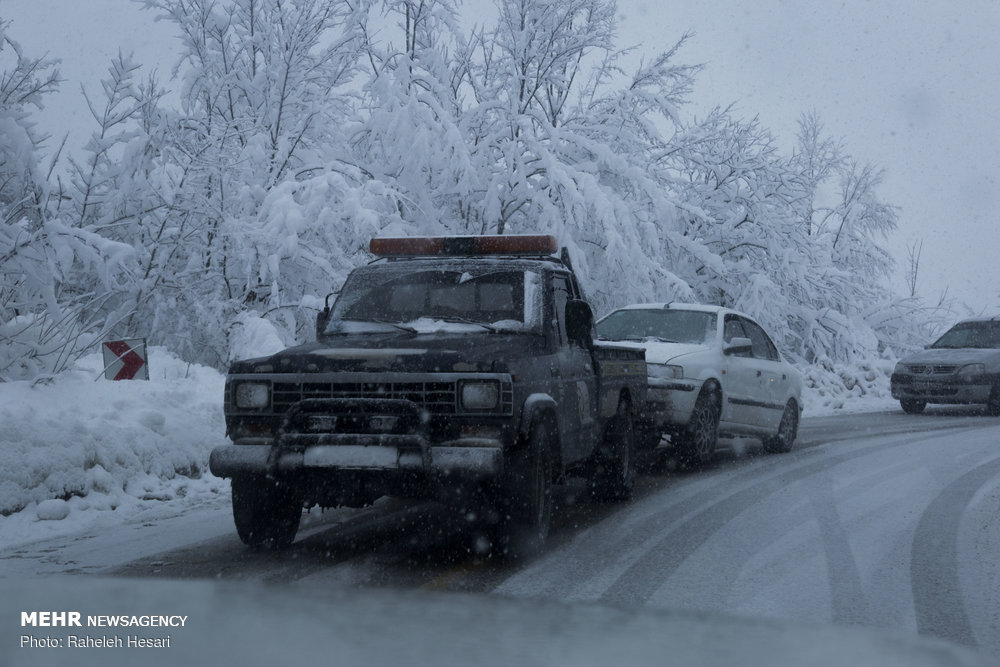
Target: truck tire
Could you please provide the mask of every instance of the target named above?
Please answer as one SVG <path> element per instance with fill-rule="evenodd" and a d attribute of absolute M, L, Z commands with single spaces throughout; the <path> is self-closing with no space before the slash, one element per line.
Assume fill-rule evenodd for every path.
<path fill-rule="evenodd" d="M 232 500 L 234 520 L 239 537 L 244 544 L 253 547 L 264 546 L 273 549 L 280 549 L 289 546 L 295 539 L 302 513 L 302 500 L 291 487 L 258 475 L 235 476 L 232 480 Z"/>
<path fill-rule="evenodd" d="M 603 501 L 614 501 L 627 500 L 631 497 L 636 476 L 635 447 L 635 433 L 630 404 L 626 401 L 620 401 L 617 412 L 607 425 L 604 441 L 600 449 L 591 480 L 591 493 L 597 499 Z"/>
<path fill-rule="evenodd" d="M 658 446 L 662 438 L 662 432 L 654 428 L 638 428 L 634 430 L 635 447 L 639 451 L 652 451 Z"/>
<path fill-rule="evenodd" d="M 786 453 L 791 451 L 795 439 L 797 435 L 798 421 L 798 410 L 794 401 L 789 401 L 785 408 L 776 434 L 763 440 L 764 450 L 770 453 Z"/>
<path fill-rule="evenodd" d="M 907 399 L 901 399 L 900 402 L 902 410 L 908 414 L 918 414 L 923 412 L 926 406 L 926 402 L 917 400 Z"/>
<path fill-rule="evenodd" d="M 703 390 L 697 399 L 687 428 L 677 435 L 677 455 L 680 463 L 686 466 L 695 467 L 703 466 L 712 460 L 717 446 L 720 415 L 719 394 L 714 390 L 710 388 Z"/>
<path fill-rule="evenodd" d="M 528 441 L 522 452 L 515 459 L 511 476 L 505 486 L 506 517 L 501 521 L 499 538 L 502 554 L 508 558 L 516 559 L 528 557 L 538 553 L 543 549 L 550 530 L 553 505 L 552 490 L 553 469 L 550 428 L 544 419 L 539 419 L 532 425 Z"/>

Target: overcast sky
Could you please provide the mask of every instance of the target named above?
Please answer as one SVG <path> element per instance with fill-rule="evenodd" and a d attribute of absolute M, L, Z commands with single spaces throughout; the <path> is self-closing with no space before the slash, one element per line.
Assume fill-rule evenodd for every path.
<path fill-rule="evenodd" d="M 690 111 L 701 115 L 713 106 L 735 102 L 742 116 L 756 116 L 790 148 L 801 113 L 817 111 L 832 138 L 840 139 L 857 159 L 876 163 L 887 171 L 882 197 L 899 208 L 900 228 L 887 242 L 898 260 L 896 285 L 902 291 L 906 246 L 916 241 L 924 241 L 918 291 L 932 301 L 946 288 L 977 311 L 1000 312 L 1000 6 L 999 0 L 807 0 L 705 0 L 698 2 L 619 0 L 620 46 L 634 45 L 650 56 L 669 47 L 686 31 L 694 35 L 678 57 L 684 62 L 706 64 L 695 88 Z M 169 25 L 152 23 L 152 15 L 128 0 L 0 0 L 0 17 L 14 21 L 8 33 L 31 54 L 62 58 L 63 92 L 59 103 L 51 103 L 42 121 L 57 128 L 72 126 L 83 112 L 80 83 L 94 91 L 116 51 L 134 52 L 137 61 L 158 67 L 165 80 L 174 61 L 176 45 Z M 469 14 L 489 0 L 467 0 Z"/>
<path fill-rule="evenodd" d="M 705 109 L 734 100 L 744 115 L 756 116 L 790 146 L 800 114 L 813 109 L 821 116 L 830 135 L 843 141 L 854 157 L 876 163 L 887 171 L 882 197 L 900 208 L 899 231 L 890 238 L 890 248 L 897 257 L 900 289 L 907 244 L 924 241 L 918 291 L 934 300 L 945 287 L 976 309 L 1000 314 L 1000 4 L 997 0 L 855 0 L 835 1 L 759 0 L 707 0 L 703 2 L 656 2 L 649 0 L 621 0 L 622 41 L 634 40 L 648 50 L 689 30 L 695 34 L 682 54 L 687 60 L 707 65 L 694 92 L 696 108 Z"/>

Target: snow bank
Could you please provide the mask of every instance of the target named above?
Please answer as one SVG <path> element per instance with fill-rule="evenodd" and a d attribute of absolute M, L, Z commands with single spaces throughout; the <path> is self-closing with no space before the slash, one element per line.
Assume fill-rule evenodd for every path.
<path fill-rule="evenodd" d="M 804 417 L 830 415 L 842 412 L 869 412 L 900 409 L 898 402 L 891 397 L 890 378 L 895 362 L 891 360 L 880 359 L 875 361 L 858 363 L 854 365 L 836 368 L 826 365 L 816 365 L 799 368 L 803 378 L 803 393 Z"/>
<path fill-rule="evenodd" d="M 222 406 L 224 376 L 211 368 L 183 363 L 161 348 L 149 349 L 150 381 L 109 381 L 104 379 L 102 357 L 96 353 L 82 359 L 73 369 L 42 385 L 25 382 L 0 383 L 0 528 L 0 543 L 10 544 L 9 538 L 34 524 L 40 537 L 60 530 L 50 524 L 63 524 L 63 530 L 79 524 L 96 511 L 114 510 L 122 519 L 161 501 L 223 491 L 227 485 L 207 472 L 209 451 L 224 440 L 225 427 Z"/>

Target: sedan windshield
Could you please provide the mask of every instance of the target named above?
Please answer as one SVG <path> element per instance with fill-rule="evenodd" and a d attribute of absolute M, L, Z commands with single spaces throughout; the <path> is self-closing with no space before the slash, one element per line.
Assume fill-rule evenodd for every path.
<path fill-rule="evenodd" d="M 973 322 L 959 323 L 949 330 L 929 347 L 933 348 L 989 348 L 1000 349 L 1000 321 L 991 321 L 989 322 Z"/>
<path fill-rule="evenodd" d="M 670 309 L 628 309 L 614 312 L 596 325 L 598 338 L 611 340 L 657 341 L 696 344 L 706 344 L 714 340 L 716 333 L 716 315 L 708 312 Z"/>
<path fill-rule="evenodd" d="M 540 275 L 531 271 L 493 271 L 439 270 L 363 272 L 350 276 L 335 304 L 326 330 L 328 334 L 347 333 L 380 328 L 393 328 L 415 333 L 429 333 L 446 329 L 455 331 L 496 330 L 532 330 L 538 328 L 540 320 Z"/>

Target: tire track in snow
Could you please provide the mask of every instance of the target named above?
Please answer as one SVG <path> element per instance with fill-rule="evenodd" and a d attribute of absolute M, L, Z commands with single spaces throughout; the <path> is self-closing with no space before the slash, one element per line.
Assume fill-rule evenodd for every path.
<path fill-rule="evenodd" d="M 1000 473 L 1000 457 L 979 466 L 951 483 L 934 499 L 921 516 L 914 535 L 911 559 L 911 583 L 918 630 L 920 634 L 932 635 L 970 646 L 978 646 L 963 600 L 959 569 L 958 545 L 959 529 L 962 516 L 978 491 Z"/>
<path fill-rule="evenodd" d="M 600 598 L 604 602 L 629 605 L 644 604 L 673 575 L 676 570 L 717 532 L 752 505 L 777 492 L 793 482 L 800 481 L 841 464 L 872 453 L 882 453 L 887 450 L 908 447 L 914 443 L 941 437 L 940 431 L 917 438 L 909 436 L 822 459 L 784 472 L 714 502 L 706 502 L 703 509 L 667 533 L 627 570 Z M 854 575 L 860 582 L 860 575 L 855 571 Z"/>
<path fill-rule="evenodd" d="M 617 603 L 645 602 L 657 589 L 649 581 L 663 582 L 680 564 L 727 522 L 757 500 L 785 487 L 793 481 L 829 466 L 890 447 L 903 447 L 915 441 L 911 434 L 900 434 L 864 448 L 838 454 L 822 449 L 797 450 L 787 455 L 757 460 L 745 469 L 708 478 L 712 487 L 698 490 L 679 500 L 670 500 L 667 506 L 662 506 L 663 498 L 677 492 L 667 487 L 653 496 L 623 508 L 622 520 L 601 522 L 577 536 L 567 544 L 499 586 L 496 593 L 572 599 L 602 599 Z M 643 512 L 643 506 L 652 503 L 659 505 L 640 520 L 628 518 Z M 602 585 L 599 580 L 614 566 L 622 572 Z M 706 480 L 691 478 L 695 484 Z M 824 458 L 818 461 L 813 456 L 818 454 Z M 583 588 L 589 593 L 581 596 Z"/>
<path fill-rule="evenodd" d="M 872 625 L 870 603 L 850 543 L 848 534 L 836 505 L 836 497 L 830 476 L 822 475 L 819 480 L 821 488 L 810 494 L 810 502 L 817 521 L 822 541 L 831 596 L 832 620 L 836 623 L 858 625 Z"/>

